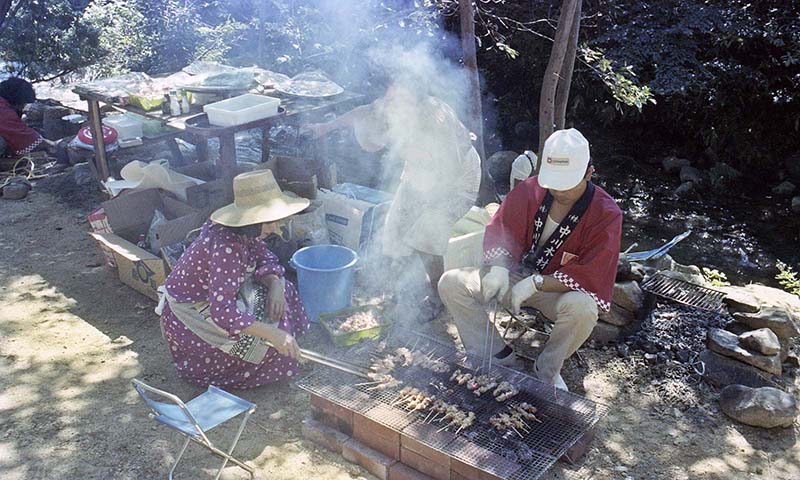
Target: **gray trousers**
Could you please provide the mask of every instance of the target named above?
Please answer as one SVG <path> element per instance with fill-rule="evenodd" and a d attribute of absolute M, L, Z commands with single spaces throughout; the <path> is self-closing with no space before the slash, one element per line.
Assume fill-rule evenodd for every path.
<path fill-rule="evenodd" d="M 572 291 L 563 293 L 537 292 L 523 304 L 537 309 L 555 325 L 544 348 L 536 360 L 535 369 L 537 377 L 542 381 L 553 384 L 564 363 L 588 338 L 597 322 L 598 310 L 596 302 L 588 295 L 581 292 Z M 443 302 L 451 314 L 465 348 L 473 354 L 481 355 L 486 335 L 486 325 L 489 320 L 489 313 L 482 297 L 480 269 L 475 268 L 449 270 L 443 275 L 439 283 L 439 292 Z M 490 335 L 494 336 L 495 354 L 504 348 L 504 344 L 496 329 L 490 328 Z"/>

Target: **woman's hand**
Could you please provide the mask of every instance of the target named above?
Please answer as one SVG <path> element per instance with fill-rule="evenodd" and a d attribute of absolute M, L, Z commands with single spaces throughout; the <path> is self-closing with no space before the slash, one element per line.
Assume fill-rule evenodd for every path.
<path fill-rule="evenodd" d="M 301 357 L 300 348 L 295 339 L 292 335 L 278 328 L 272 328 L 273 331 L 268 334 L 266 340 L 280 354 L 298 361 L 301 361 Z"/>
<path fill-rule="evenodd" d="M 283 319 L 286 312 L 285 285 L 283 279 L 277 277 L 271 274 L 271 278 L 268 282 L 267 313 L 272 320 L 278 322 Z"/>

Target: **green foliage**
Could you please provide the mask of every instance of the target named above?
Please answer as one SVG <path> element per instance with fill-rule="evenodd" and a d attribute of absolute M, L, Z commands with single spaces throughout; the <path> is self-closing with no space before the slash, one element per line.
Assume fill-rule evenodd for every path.
<path fill-rule="evenodd" d="M 651 145 L 667 144 L 679 149 L 675 154 L 690 158 L 700 167 L 708 167 L 722 161 L 737 169 L 760 168 L 766 173 L 764 186 L 778 179 L 780 172 L 775 166 L 800 148 L 800 107 L 795 94 L 800 88 L 800 2 L 732 0 L 601 0 L 596 7 L 602 16 L 597 17 L 591 44 L 623 64 L 632 66 L 642 83 L 650 88 L 660 103 L 628 121 L 623 115 L 615 119 L 624 132 L 641 125 L 646 126 Z"/>
<path fill-rule="evenodd" d="M 776 265 L 778 272 L 775 277 L 778 282 L 786 291 L 796 295 L 800 295 L 800 279 L 797 274 L 791 266 L 786 264 L 779 260 Z"/>
<path fill-rule="evenodd" d="M 16 4 L 21 1 L 25 2 L 12 17 L 6 19 L 2 36 L 0 36 L 0 58 L 6 62 L 5 68 L 8 73 L 25 77 L 35 81 L 72 72 L 92 64 L 102 55 L 103 51 L 99 43 L 99 32 L 97 28 L 82 18 L 81 10 L 73 7 L 73 3 L 68 0 L 17 0 Z"/>
<path fill-rule="evenodd" d="M 95 1 L 84 11 L 84 20 L 93 25 L 99 32 L 99 45 L 104 51 L 102 58 L 93 67 L 93 71 L 99 76 L 117 75 L 138 69 L 153 53 L 154 44 L 145 33 L 147 19 L 132 3 L 124 0 L 112 0 L 108 1 Z"/>
<path fill-rule="evenodd" d="M 711 269 L 706 267 L 702 267 L 702 271 L 703 275 L 708 282 L 713 286 L 719 287 L 730 286 L 730 284 L 725 273 L 715 269 Z"/>
<path fill-rule="evenodd" d="M 593 49 L 585 44 L 580 51 L 586 64 L 593 68 L 611 92 L 616 102 L 615 106 L 620 112 L 624 106 L 636 107 L 639 112 L 646 103 L 657 104 L 649 86 L 641 86 L 633 82 L 636 76 L 631 65 L 625 65 L 617 71 L 613 61 L 608 59 L 601 49 Z"/>

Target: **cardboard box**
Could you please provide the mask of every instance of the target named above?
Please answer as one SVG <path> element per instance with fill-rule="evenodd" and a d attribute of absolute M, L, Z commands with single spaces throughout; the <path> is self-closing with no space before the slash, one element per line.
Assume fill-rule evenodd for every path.
<path fill-rule="evenodd" d="M 379 240 L 383 225 L 391 203 L 391 196 L 383 192 L 352 184 L 343 184 L 336 187 L 345 186 L 339 191 L 320 190 L 318 196 L 323 203 L 323 208 L 331 242 L 335 244 L 344 246 L 363 254 L 373 245 L 380 245 Z"/>
<path fill-rule="evenodd" d="M 89 214 L 87 218 L 94 233 L 113 233 L 104 210 L 101 206 Z M 113 252 L 108 248 L 100 244 L 100 248 L 106 260 L 107 265 L 112 268 L 116 268 Z"/>
<path fill-rule="evenodd" d="M 230 203 L 226 198 L 225 185 L 223 180 L 217 178 L 218 174 L 218 167 L 211 161 L 207 162 L 197 163 L 175 168 L 175 172 L 203 180 L 207 183 L 188 187 L 186 191 L 188 205 L 194 208 L 210 212 Z M 262 168 L 266 168 L 268 164 L 258 164 L 250 162 L 239 162 L 237 165 L 237 173 L 242 173 L 256 170 Z"/>
<path fill-rule="evenodd" d="M 169 269 L 162 258 L 139 247 L 135 243 L 142 234 L 147 234 L 154 213 L 158 208 L 168 219 L 157 227 L 155 236 L 160 245 L 169 245 L 184 239 L 189 232 L 201 226 L 207 218 L 206 214 L 185 204 L 157 189 L 147 189 L 123 194 L 102 204 L 109 224 L 113 233 L 92 233 L 100 245 L 113 253 L 120 280 L 135 290 L 153 299 L 157 299 L 157 287 L 163 284 Z"/>

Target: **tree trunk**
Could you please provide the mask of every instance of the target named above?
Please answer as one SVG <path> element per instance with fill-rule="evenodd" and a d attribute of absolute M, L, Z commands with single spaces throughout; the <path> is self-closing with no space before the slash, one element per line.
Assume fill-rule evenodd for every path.
<path fill-rule="evenodd" d="M 6 18 L 8 13 L 11 6 L 12 0 L 0 0 L 0 28 L 1 30 Z"/>
<path fill-rule="evenodd" d="M 555 100 L 559 78 L 567 51 L 570 38 L 569 34 L 575 17 L 577 0 L 563 0 L 555 37 L 551 53 L 542 84 L 539 109 L 539 147 L 538 154 L 540 159 L 536 174 L 542 162 L 542 152 L 545 141 L 554 132 L 554 120 Z"/>
<path fill-rule="evenodd" d="M 582 0 L 577 0 L 575 8 L 575 15 L 571 27 L 569 37 L 569 42 L 561 71 L 555 99 L 555 109 L 554 118 L 555 128 L 558 130 L 564 129 L 566 121 L 566 113 L 569 97 L 580 31 L 580 23 L 582 7 Z"/>
<path fill-rule="evenodd" d="M 477 65 L 474 12 L 472 0 L 459 0 L 461 37 L 464 62 L 467 71 L 469 86 L 469 110 L 468 129 L 476 135 L 475 147 L 481 159 L 482 178 L 478 201 L 481 205 L 494 200 L 496 196 L 487 173 L 485 152 L 483 140 L 483 122 L 480 80 Z"/>

